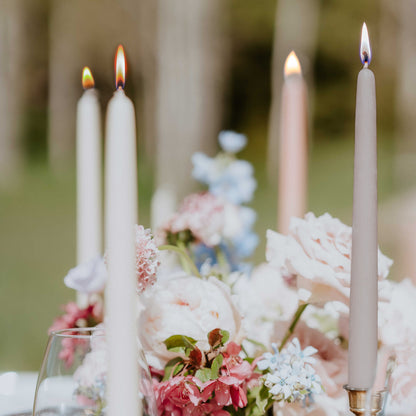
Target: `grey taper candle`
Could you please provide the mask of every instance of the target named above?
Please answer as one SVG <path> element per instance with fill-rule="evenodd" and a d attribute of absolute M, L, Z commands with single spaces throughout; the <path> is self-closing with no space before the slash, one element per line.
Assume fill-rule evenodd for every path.
<path fill-rule="evenodd" d="M 360 54 L 364 67 L 359 73 L 357 83 L 355 134 L 354 185 L 351 273 L 350 318 L 349 331 L 349 359 L 348 386 L 355 388 L 368 389 L 372 387 L 375 376 L 377 357 L 377 345 L 378 273 L 377 269 L 378 259 L 377 226 L 377 148 L 375 76 L 368 66 L 371 60 L 371 52 L 366 25 L 363 26 Z"/>

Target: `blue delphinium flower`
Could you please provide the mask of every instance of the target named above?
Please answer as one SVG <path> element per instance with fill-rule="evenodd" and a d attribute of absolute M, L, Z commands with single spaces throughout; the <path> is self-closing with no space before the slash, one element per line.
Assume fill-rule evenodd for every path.
<path fill-rule="evenodd" d="M 235 252 L 237 256 L 241 258 L 245 258 L 249 257 L 253 254 L 255 250 L 258 245 L 259 241 L 258 235 L 252 229 L 254 225 L 257 218 L 256 212 L 251 208 L 242 206 L 240 209 L 240 213 L 242 220 L 244 226 L 241 233 L 233 239 L 233 243 Z"/>
<path fill-rule="evenodd" d="M 209 191 L 215 195 L 222 197 L 233 203 L 238 204 L 246 203 L 251 201 L 255 190 L 257 186 L 257 183 L 253 176 L 253 167 L 249 162 L 241 160 L 235 160 L 228 165 L 221 175 L 209 184 Z"/>
<path fill-rule="evenodd" d="M 239 257 L 244 258 L 250 257 L 253 254 L 259 243 L 259 237 L 255 232 L 251 231 L 244 235 L 240 238 L 234 240 L 234 245 L 236 253 Z"/>
<path fill-rule="evenodd" d="M 235 236 L 223 239 L 217 248 L 222 254 L 219 259 L 218 252 L 201 244 L 194 248 L 194 254 L 198 268 L 208 261 L 212 265 L 217 264 L 219 260 L 226 260 L 231 271 L 248 271 L 252 266 L 242 260 L 251 256 L 258 245 L 259 239 L 252 229 L 257 218 L 255 211 L 241 205 L 252 200 L 257 183 L 254 177 L 254 168 L 249 162 L 236 159 L 234 154 L 241 150 L 247 143 L 247 139 L 244 135 L 229 131 L 224 131 L 219 134 L 219 141 L 223 152 L 212 158 L 200 152 L 195 153 L 192 158 L 193 168 L 192 174 L 195 179 L 208 186 L 208 192 L 230 203 L 238 206 L 241 228 Z"/>
<path fill-rule="evenodd" d="M 242 149 L 246 145 L 247 139 L 244 135 L 229 131 L 224 131 L 219 134 L 219 142 L 224 152 L 219 153 L 216 157 L 212 158 L 200 152 L 195 153 L 192 157 L 193 169 L 192 175 L 195 179 L 209 187 L 209 191 L 215 195 L 222 197 L 231 202 L 237 204 L 247 203 L 251 201 L 257 185 L 254 175 L 253 167 L 249 162 L 235 159 L 234 154 Z"/>
<path fill-rule="evenodd" d="M 204 184 L 210 185 L 220 173 L 215 165 L 215 159 L 209 157 L 203 153 L 199 152 L 195 152 L 192 157 L 193 168 L 192 175 L 196 180 Z"/>
<path fill-rule="evenodd" d="M 208 263 L 212 265 L 217 263 L 217 255 L 214 248 L 206 246 L 206 245 L 201 243 L 196 245 L 193 251 L 195 257 L 194 261 L 199 271 L 204 264 Z"/>
<path fill-rule="evenodd" d="M 246 146 L 247 142 L 247 138 L 245 135 L 241 134 L 231 131 L 226 130 L 220 132 L 218 137 L 219 143 L 222 149 L 226 152 L 235 154 L 242 150 Z"/>

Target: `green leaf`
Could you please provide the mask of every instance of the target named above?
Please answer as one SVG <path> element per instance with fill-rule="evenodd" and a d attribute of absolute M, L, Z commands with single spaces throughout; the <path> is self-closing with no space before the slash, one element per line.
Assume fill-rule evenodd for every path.
<path fill-rule="evenodd" d="M 223 357 L 220 353 L 213 361 L 211 365 L 211 379 L 213 380 L 217 379 L 219 375 L 219 371 L 222 365 L 223 361 Z"/>
<path fill-rule="evenodd" d="M 224 330 L 220 330 L 221 336 L 222 334 L 222 338 L 221 342 L 222 346 L 226 344 L 228 341 L 230 337 L 230 335 L 228 331 Z"/>
<path fill-rule="evenodd" d="M 268 407 L 271 403 L 272 399 L 268 389 L 263 385 L 256 386 L 249 390 L 248 395 L 249 401 L 254 401 L 253 406 L 254 404 L 252 415 L 264 415 Z"/>
<path fill-rule="evenodd" d="M 202 368 L 204 369 L 199 369 L 195 374 L 196 377 L 203 383 L 208 381 L 211 380 L 211 369 L 209 368 Z"/>
<path fill-rule="evenodd" d="M 174 335 L 163 341 L 169 351 L 185 354 L 188 356 L 190 352 L 194 349 L 194 345 L 198 342 L 193 338 L 181 335 Z"/>
<path fill-rule="evenodd" d="M 164 376 L 162 381 L 165 381 L 178 374 L 184 367 L 184 362 L 182 358 L 180 357 L 175 357 L 166 364 L 164 371 Z"/>

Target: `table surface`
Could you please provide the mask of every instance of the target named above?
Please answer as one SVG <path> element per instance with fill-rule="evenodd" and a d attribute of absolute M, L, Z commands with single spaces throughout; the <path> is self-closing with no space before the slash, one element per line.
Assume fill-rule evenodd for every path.
<path fill-rule="evenodd" d="M 0 416 L 11 415 L 22 416 L 31 415 L 32 411 L 34 396 L 38 374 L 35 372 L 8 372 L 4 373 L 0 373 Z"/>

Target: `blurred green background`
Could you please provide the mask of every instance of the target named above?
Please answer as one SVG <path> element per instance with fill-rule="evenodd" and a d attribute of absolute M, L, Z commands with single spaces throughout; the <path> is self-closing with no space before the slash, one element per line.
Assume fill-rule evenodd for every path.
<path fill-rule="evenodd" d="M 75 104 L 81 94 L 80 76 L 83 65 L 91 65 L 104 107 L 113 90 L 112 57 L 119 41 L 125 45 L 128 59 L 127 94 L 134 98 L 138 112 L 140 223 L 150 227 L 150 199 L 157 183 L 164 183 L 158 173 L 158 103 L 148 98 L 157 90 L 158 53 L 165 47 L 161 33 L 168 24 L 157 16 L 166 7 L 165 20 L 181 20 L 186 10 L 201 26 L 209 42 L 215 38 L 215 48 L 207 41 L 208 63 L 214 55 L 219 63 L 215 68 L 218 104 L 215 116 L 207 111 L 208 128 L 200 123 L 195 128 L 208 138 L 198 142 L 198 133 L 189 147 L 185 142 L 181 148 L 181 159 L 173 159 L 170 166 L 172 179 L 183 184 L 190 173 L 180 173 L 180 167 L 193 149 L 202 148 L 214 155 L 216 135 L 223 128 L 246 133 L 250 145 L 240 155 L 255 165 L 259 186 L 253 205 L 260 212 L 257 230 L 262 240 L 255 261 L 264 260 L 264 236 L 267 228 L 276 228 L 277 188 L 273 177 L 273 161 L 267 170 L 270 107 L 273 94 L 272 77 L 282 78 L 282 57 L 293 47 L 298 53 L 309 88 L 310 104 L 309 209 L 318 214 L 328 212 L 351 224 L 355 86 L 360 64 L 358 52 L 361 26 L 366 19 L 374 54 L 371 66 L 378 82 L 380 239 L 383 251 L 401 262 L 401 240 L 396 234 L 412 219 L 410 202 L 415 182 L 412 170 L 407 165 L 414 166 L 413 130 L 416 82 L 407 74 L 415 73 L 412 33 L 415 29 L 407 17 L 412 1 L 402 0 L 390 4 L 388 1 L 266 0 L 259 3 L 247 0 L 194 0 L 202 7 L 196 12 L 190 2 L 183 1 L 182 10 L 169 10 L 166 0 L 74 1 L 6 0 L 0 6 L 0 85 L 5 87 L 3 96 L 0 100 L 0 125 L 14 123 L 13 131 L 0 127 L 0 370 L 38 370 L 47 338 L 47 329 L 60 311 L 59 306 L 76 297 L 62 282 L 67 270 L 75 265 L 75 185 L 74 126 L 75 126 Z M 414 270 L 397 265 L 393 272 L 400 279 L 404 273 L 411 274 Z M 181 133 L 172 130 L 169 138 L 175 144 Z M 165 67 L 159 70 L 160 78 L 170 71 Z M 179 41 L 177 55 L 179 60 L 183 44 Z M 202 56 L 206 49 L 194 46 Z M 187 100 L 179 93 L 177 100 Z"/>

